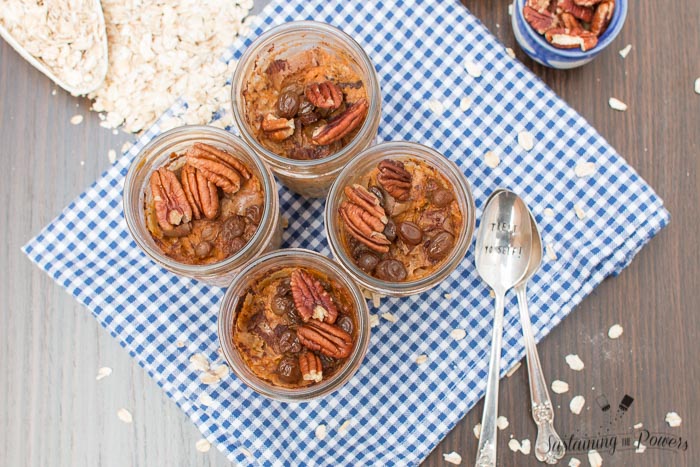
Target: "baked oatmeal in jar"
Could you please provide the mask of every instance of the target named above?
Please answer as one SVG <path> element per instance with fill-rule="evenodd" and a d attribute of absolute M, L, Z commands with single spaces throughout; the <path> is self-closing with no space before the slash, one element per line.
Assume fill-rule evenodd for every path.
<path fill-rule="evenodd" d="M 219 262 L 235 254 L 245 246 L 258 229 L 264 208 L 262 187 L 259 179 L 238 158 L 214 146 L 197 141 L 182 154 L 172 153 L 167 164 L 160 167 L 151 174 L 144 208 L 147 227 L 153 239 L 165 255 L 181 263 L 199 265 Z"/>
<path fill-rule="evenodd" d="M 331 190 L 326 204 L 325 225 L 332 252 L 342 266 L 366 289 L 374 293 L 402 296 L 420 292 L 433 287 L 453 271 L 464 256 L 471 240 L 474 226 L 474 207 L 468 183 L 462 172 L 454 164 L 432 149 L 414 143 L 394 142 L 380 144 L 363 152 L 342 171 Z"/>

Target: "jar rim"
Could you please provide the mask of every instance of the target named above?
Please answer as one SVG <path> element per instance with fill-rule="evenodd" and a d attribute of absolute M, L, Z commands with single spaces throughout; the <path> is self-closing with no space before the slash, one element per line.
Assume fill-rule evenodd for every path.
<path fill-rule="evenodd" d="M 362 46 L 349 35 L 340 29 L 325 23 L 309 20 L 301 20 L 283 23 L 264 32 L 253 41 L 243 54 L 238 62 L 232 78 L 231 95 L 231 103 L 233 116 L 242 138 L 257 152 L 263 155 L 270 162 L 283 167 L 311 169 L 318 166 L 337 161 L 352 155 L 363 142 L 363 137 L 373 130 L 373 124 L 371 116 L 381 113 L 381 92 L 374 65 Z M 257 58 L 271 40 L 286 34 L 305 31 L 316 32 L 327 34 L 343 42 L 356 55 L 353 59 L 359 58 L 362 63 L 358 63 L 368 70 L 369 109 L 362 126 L 353 139 L 345 146 L 335 153 L 319 159 L 299 160 L 282 156 L 271 151 L 258 142 L 248 129 L 245 116 L 240 113 L 237 103 L 245 82 L 243 74 L 249 61 Z"/>
<path fill-rule="evenodd" d="M 465 176 L 456 164 L 434 149 L 416 142 L 396 141 L 377 144 L 365 150 L 345 166 L 334 182 L 328 194 L 324 214 L 325 231 L 333 256 L 348 274 L 363 287 L 375 293 L 393 296 L 405 296 L 423 292 L 434 287 L 447 277 L 462 261 L 472 241 L 475 227 L 475 205 L 470 186 Z M 462 196 L 463 222 L 462 231 L 450 255 L 440 267 L 425 277 L 413 281 L 397 282 L 385 281 L 372 276 L 361 270 L 347 254 L 341 240 L 336 234 L 334 227 L 339 223 L 336 213 L 343 188 L 356 173 L 356 167 L 362 164 L 366 158 L 374 157 L 378 158 L 389 151 L 398 152 L 405 157 L 416 157 L 436 167 L 442 175 L 447 177 L 454 186 L 455 191 Z"/>
<path fill-rule="evenodd" d="M 123 190 L 123 210 L 127 227 L 137 245 L 153 260 L 170 270 L 191 277 L 225 272 L 243 261 L 252 249 L 271 235 L 273 228 L 267 233 L 264 226 L 276 221 L 274 217 L 279 215 L 276 187 L 273 182 L 274 177 L 259 156 L 247 146 L 243 140 L 225 130 L 207 125 L 184 125 L 164 132 L 154 138 L 142 148 L 131 163 L 126 175 Z M 253 236 L 238 252 L 218 262 L 207 264 L 195 265 L 179 262 L 164 254 L 160 249 L 152 247 L 139 231 L 137 215 L 143 215 L 143 208 L 134 212 L 130 207 L 135 196 L 138 201 L 147 184 L 147 177 L 140 187 L 134 187 L 136 178 L 146 164 L 146 158 L 160 145 L 172 140 L 182 142 L 207 140 L 207 133 L 227 140 L 230 145 L 243 152 L 252 160 L 256 170 L 260 175 L 264 193 L 264 211 L 257 229 Z M 163 151 L 159 151 L 156 158 L 162 155 Z M 139 192 L 131 193 L 137 188 Z"/>
<path fill-rule="evenodd" d="M 299 248 L 288 248 L 267 253 L 248 262 L 230 283 L 220 304 L 218 314 L 218 335 L 224 357 L 234 374 L 245 384 L 257 393 L 272 399 L 288 402 L 305 402 L 328 394 L 338 389 L 351 379 L 361 365 L 368 347 L 370 334 L 369 319 L 369 312 L 366 301 L 360 289 L 351 277 L 337 263 L 315 251 Z M 313 263 L 307 267 L 312 269 L 316 266 L 332 272 L 335 279 L 340 281 L 352 298 L 357 315 L 357 337 L 354 350 L 341 369 L 326 381 L 306 387 L 298 388 L 282 388 L 266 382 L 253 373 L 244 363 L 240 364 L 230 353 L 241 354 L 233 342 L 232 332 L 229 328 L 235 321 L 237 312 L 235 308 L 241 291 L 257 277 L 257 271 L 280 259 L 290 261 L 300 260 Z M 252 376 L 248 376 L 241 368 L 246 368 Z"/>

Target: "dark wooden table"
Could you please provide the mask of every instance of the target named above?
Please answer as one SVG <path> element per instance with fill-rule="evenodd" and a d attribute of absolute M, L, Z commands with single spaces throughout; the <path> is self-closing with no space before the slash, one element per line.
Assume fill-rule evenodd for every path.
<path fill-rule="evenodd" d="M 551 87 L 585 117 L 661 195 L 672 214 L 671 225 L 652 241 L 619 277 L 608 279 L 538 346 L 547 378 L 567 380 L 571 388 L 565 395 L 553 395 L 559 433 L 595 436 L 608 428 L 618 434 L 632 434 L 631 425 L 641 422 L 647 430 L 680 436 L 687 441 L 688 451 L 647 449 L 643 455 L 628 451 L 604 454 L 604 465 L 665 466 L 696 466 L 700 461 L 700 430 L 695 417 L 700 413 L 698 347 L 700 324 L 700 257 L 693 239 L 700 229 L 699 171 L 700 167 L 700 96 L 693 92 L 693 81 L 700 76 L 700 4 L 695 0 L 633 0 L 626 24 L 619 38 L 591 64 L 573 71 L 555 71 L 533 64 L 516 46 L 509 23 L 506 0 L 465 1 L 473 13 Z M 18 249 L 108 167 L 107 150 L 118 150 L 129 137 L 100 128 L 97 115 L 88 111 L 89 101 L 70 97 L 61 90 L 52 96 L 53 84 L 20 58 L 6 43 L 0 41 L 0 155 L 4 175 L 0 182 L 0 428 L 0 465 L 108 466 L 230 465 L 217 451 L 201 454 L 193 448 L 200 436 L 192 424 L 83 308 L 25 258 Z M 534 442 L 536 432 L 528 410 L 527 373 L 523 367 L 501 383 L 500 408 L 511 424 L 499 437 L 500 464 L 506 466 L 539 466 L 534 457 L 511 452 L 507 446 L 510 436 Z M 463 455 L 463 465 L 472 465 L 477 444 L 471 429 L 481 420 L 481 403 L 466 416 L 429 457 L 425 465 L 445 465 L 441 455 L 454 450 Z M 635 399 L 618 424 L 609 424 L 611 415 L 600 410 L 597 400 L 603 395 L 612 405 L 612 412 L 626 393 Z M 583 372 L 573 373 L 565 364 L 564 355 L 576 352 L 586 364 Z M 572 396 L 582 394 L 587 400 L 582 414 L 574 416 L 567 407 Z M 134 414 L 134 425 L 121 424 L 115 415 L 119 407 L 129 407 Z M 630 104 L 626 113 L 612 111 L 606 103 L 612 95 Z M 676 411 L 684 419 L 680 428 L 670 428 L 663 420 L 668 411 Z M 614 342 L 607 337 L 608 328 L 617 322 L 624 327 L 624 335 Z M 100 365 L 115 369 L 111 377 L 96 383 L 94 375 Z M 68 119 L 78 112 L 86 117 L 83 123 L 74 127 Z M 616 53 L 629 43 L 634 47 L 625 60 Z M 586 455 L 577 455 L 585 467 Z"/>

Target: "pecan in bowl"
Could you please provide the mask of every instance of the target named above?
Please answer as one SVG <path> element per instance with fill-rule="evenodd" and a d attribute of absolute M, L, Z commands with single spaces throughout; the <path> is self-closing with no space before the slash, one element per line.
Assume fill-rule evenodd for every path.
<path fill-rule="evenodd" d="M 264 255 L 247 266 L 229 288 L 221 304 L 219 319 L 219 335 L 225 357 L 234 372 L 254 389 L 270 397 L 294 400 L 316 397 L 336 388 L 350 377 L 358 367 L 365 353 L 369 335 L 369 317 L 365 301 L 359 288 L 330 260 L 308 250 L 290 249 Z"/>
<path fill-rule="evenodd" d="M 181 154 L 173 153 L 166 163 L 151 173 L 144 201 L 144 213 L 148 230 L 152 238 L 163 254 L 183 264 L 201 265 L 219 262 L 235 254 L 245 246 L 258 229 L 264 208 L 264 195 L 261 182 L 239 158 L 215 146 L 197 141 Z"/>

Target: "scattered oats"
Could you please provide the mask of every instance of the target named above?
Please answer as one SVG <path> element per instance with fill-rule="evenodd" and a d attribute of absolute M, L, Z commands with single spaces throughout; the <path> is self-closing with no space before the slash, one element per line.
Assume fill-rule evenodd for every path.
<path fill-rule="evenodd" d="M 476 439 L 478 439 L 480 438 L 481 430 L 481 423 L 477 423 L 473 428 L 473 432 Z"/>
<path fill-rule="evenodd" d="M 577 354 L 570 354 L 565 357 L 566 362 L 571 369 L 575 371 L 582 371 L 584 368 L 584 364 L 580 358 Z"/>
<path fill-rule="evenodd" d="M 506 377 L 510 378 L 521 366 L 521 362 L 519 361 L 506 373 Z"/>
<path fill-rule="evenodd" d="M 348 419 L 343 422 L 343 424 L 338 428 L 338 432 L 341 433 L 345 433 L 351 426 L 354 422 L 353 419 Z"/>
<path fill-rule="evenodd" d="M 182 348 L 186 346 L 186 345 L 184 341 L 178 340 L 175 344 L 177 348 Z"/>
<path fill-rule="evenodd" d="M 554 380 L 552 383 L 551 387 L 553 392 L 557 394 L 561 394 L 565 393 L 569 391 L 569 387 L 568 383 L 565 382 L 560 380 Z"/>
<path fill-rule="evenodd" d="M 468 74 L 475 78 L 477 78 L 481 77 L 483 69 L 480 65 L 475 63 L 468 60 L 465 60 L 465 68 Z"/>
<path fill-rule="evenodd" d="M 570 408 L 571 412 L 577 415 L 581 413 L 582 409 L 585 404 L 585 399 L 583 396 L 579 395 L 573 398 L 570 403 Z"/>
<path fill-rule="evenodd" d="M 613 110 L 620 111 L 622 112 L 627 110 L 628 106 L 623 102 L 616 98 L 612 97 L 609 100 L 609 105 Z"/>
<path fill-rule="evenodd" d="M 113 129 L 112 132 L 113 136 L 114 134 L 115 136 L 119 134 L 119 131 L 117 129 Z"/>
<path fill-rule="evenodd" d="M 461 340 L 465 338 L 466 336 L 466 331 L 463 329 L 453 329 L 450 334 L 453 339 L 457 340 Z"/>
<path fill-rule="evenodd" d="M 694 90 L 696 94 L 700 94 L 700 77 L 696 79 L 694 85 Z"/>
<path fill-rule="evenodd" d="M 200 380 L 203 384 L 208 385 L 215 384 L 219 382 L 220 382 L 221 378 L 215 374 L 214 374 L 210 372 L 205 372 L 200 375 Z"/>
<path fill-rule="evenodd" d="M 496 153 L 492 151 L 488 151 L 484 156 L 485 162 L 487 166 L 491 168 L 495 168 L 499 165 L 500 161 L 499 157 Z"/>
<path fill-rule="evenodd" d="M 114 164 L 116 161 L 117 155 L 115 150 L 114 149 L 110 149 L 108 152 L 108 158 L 111 164 Z"/>
<path fill-rule="evenodd" d="M 640 422 L 636 424 L 632 427 L 635 429 L 641 429 L 643 427 L 643 423 Z"/>
<path fill-rule="evenodd" d="M 588 453 L 588 459 L 591 467 L 601 467 L 603 462 L 602 458 L 599 453 L 595 450 L 590 450 Z"/>
<path fill-rule="evenodd" d="M 434 113 L 438 114 L 442 114 L 444 112 L 445 108 L 444 104 L 441 102 L 437 100 L 431 100 L 427 102 L 427 104 L 428 108 Z"/>
<path fill-rule="evenodd" d="M 529 151 L 533 149 L 535 143 L 533 135 L 527 131 L 523 131 L 518 134 L 517 140 L 519 144 L 525 151 Z"/>
<path fill-rule="evenodd" d="M 315 435 L 317 439 L 322 440 L 326 437 L 327 431 L 326 425 L 322 424 L 321 424 L 316 427 L 315 431 Z"/>
<path fill-rule="evenodd" d="M 514 7 L 512 3 L 508 5 L 508 13 L 511 17 L 512 16 Z"/>
<path fill-rule="evenodd" d="M 510 439 L 508 443 L 508 447 L 514 452 L 517 452 L 521 450 L 521 446 L 520 442 L 516 439 Z"/>
<path fill-rule="evenodd" d="M 204 406 L 208 407 L 212 407 L 214 405 L 214 401 L 212 397 L 208 394 L 206 393 L 202 393 L 199 398 L 199 403 Z"/>
<path fill-rule="evenodd" d="M 466 112 L 470 108 L 472 104 L 472 100 L 468 97 L 464 97 L 460 99 L 459 107 L 461 111 Z"/>
<path fill-rule="evenodd" d="M 78 114 L 71 117 L 70 122 L 73 125 L 78 125 L 82 123 L 84 118 L 82 115 Z"/>
<path fill-rule="evenodd" d="M 571 458 L 569 462 L 568 467 L 578 467 L 581 465 L 581 461 L 579 459 L 575 458 Z"/>
<path fill-rule="evenodd" d="M 444 296 L 445 299 L 448 300 L 452 299 L 452 294 L 450 293 L 445 293 Z"/>
<path fill-rule="evenodd" d="M 372 303 L 374 308 L 379 308 L 381 304 L 381 295 L 374 293 L 372 293 Z"/>
<path fill-rule="evenodd" d="M 453 451 L 454 452 L 447 453 L 443 453 L 443 457 L 445 461 L 446 462 L 457 465 L 461 465 L 462 459 L 461 455 Z"/>
<path fill-rule="evenodd" d="M 371 328 L 373 328 L 379 325 L 379 318 L 378 316 L 374 314 L 370 314 L 369 317 L 369 324 Z"/>
<path fill-rule="evenodd" d="M 509 426 L 509 422 L 507 418 L 504 416 L 498 416 L 497 421 L 496 423 L 499 430 L 503 430 L 507 428 Z"/>
<path fill-rule="evenodd" d="M 81 160 L 80 163 L 81 166 L 84 166 L 85 165 L 85 161 L 83 160 Z"/>
<path fill-rule="evenodd" d="M 96 380 L 98 381 L 105 378 L 110 375 L 112 374 L 112 369 L 108 367 L 103 367 L 99 368 L 96 376 Z"/>
<path fill-rule="evenodd" d="M 553 218 L 555 217 L 555 213 L 553 209 L 548 207 L 549 208 L 545 208 L 543 212 L 545 217 L 549 218 Z"/>
<path fill-rule="evenodd" d="M 202 353 L 198 353 L 192 355 L 189 360 L 190 361 L 190 365 L 193 370 L 204 371 L 208 371 L 210 367 L 207 358 Z"/>
<path fill-rule="evenodd" d="M 229 369 L 227 365 L 223 364 L 211 369 L 213 370 L 210 372 L 215 375 L 221 379 L 225 378 L 229 373 Z"/>
<path fill-rule="evenodd" d="M 211 447 L 211 443 L 205 439 L 199 439 L 195 444 L 196 449 L 198 452 L 205 453 L 209 451 Z"/>
<path fill-rule="evenodd" d="M 428 356 L 424 354 L 423 355 L 419 355 L 415 360 L 415 363 L 419 365 L 425 364 L 428 360 Z"/>
<path fill-rule="evenodd" d="M 642 444 L 637 441 L 635 441 L 636 445 L 635 444 L 636 450 L 635 448 L 635 453 L 644 453 L 646 450 L 646 445 Z"/>
<path fill-rule="evenodd" d="M 51 91 L 51 95 L 54 96 L 58 95 L 57 94 L 57 90 L 55 89 L 54 89 Z"/>
<path fill-rule="evenodd" d="M 613 324 L 615 325 L 611 326 L 608 332 L 608 337 L 611 339 L 617 339 L 622 335 L 623 331 L 623 330 L 622 326 L 618 324 Z"/>
<path fill-rule="evenodd" d="M 596 172 L 596 166 L 594 162 L 588 161 L 584 161 L 578 163 L 575 168 L 575 175 L 578 177 L 584 177 L 592 175 Z"/>
<path fill-rule="evenodd" d="M 395 323 L 397 322 L 397 320 L 394 315 L 388 312 L 384 312 L 386 313 L 382 313 L 381 317 L 390 322 Z"/>
<path fill-rule="evenodd" d="M 632 46 L 633 45 L 629 44 L 619 51 L 619 54 L 623 59 L 627 57 L 630 52 L 632 48 Z"/>
<path fill-rule="evenodd" d="M 551 243 L 547 243 L 545 247 L 548 258 L 552 261 L 556 261 L 557 260 L 557 256 L 553 246 Z"/>
<path fill-rule="evenodd" d="M 513 49 L 509 47 L 506 48 L 506 53 L 512 58 L 516 58 L 516 55 Z"/>
<path fill-rule="evenodd" d="M 681 424 L 682 420 L 680 416 L 675 412 L 670 412 L 666 414 L 665 420 L 671 428 L 672 427 L 679 427 Z"/>
<path fill-rule="evenodd" d="M 122 153 L 126 153 L 131 147 L 134 144 L 130 141 L 127 141 L 122 145 L 121 150 Z"/>
<path fill-rule="evenodd" d="M 521 453 L 525 455 L 529 455 L 531 451 L 531 443 L 529 439 L 524 439 L 521 443 Z"/>
<path fill-rule="evenodd" d="M 243 447 L 240 447 L 239 449 L 246 457 L 250 458 L 254 457 L 253 456 L 252 452 L 251 452 L 247 449 Z"/>
<path fill-rule="evenodd" d="M 574 210 L 579 220 L 584 220 L 587 216 L 587 214 L 583 204 L 581 203 L 576 203 L 574 206 Z"/>
<path fill-rule="evenodd" d="M 286 230 L 287 229 L 289 225 L 289 221 L 287 217 L 283 216 L 281 218 L 281 222 L 282 228 Z"/>
<path fill-rule="evenodd" d="M 131 413 L 126 409 L 122 408 L 118 410 L 117 415 L 120 420 L 125 423 L 130 424 L 133 422 L 133 418 Z"/>
<path fill-rule="evenodd" d="M 492 288 L 489 292 L 489 294 L 491 298 L 495 298 L 495 293 L 493 289 Z"/>

